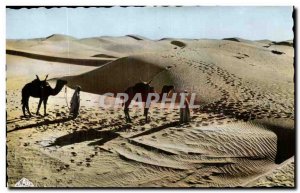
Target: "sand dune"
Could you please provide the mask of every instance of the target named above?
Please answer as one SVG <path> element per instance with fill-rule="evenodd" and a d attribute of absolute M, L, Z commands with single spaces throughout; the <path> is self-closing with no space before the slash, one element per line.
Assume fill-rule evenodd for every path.
<path fill-rule="evenodd" d="M 106 55 L 100 55 L 100 58 L 107 58 L 105 59 L 100 60 L 86 59 L 81 59 L 75 58 L 77 59 L 71 58 L 66 58 L 51 56 L 37 54 L 26 52 L 11 50 L 6 50 L 6 53 L 10 55 L 13 55 L 25 57 L 34 59 L 47 61 L 54 62 L 65 63 L 81 65 L 90 66 L 100 66 L 109 62 L 112 61 L 111 57 L 109 57 Z M 95 56 L 98 57 L 98 55 Z"/>
<path fill-rule="evenodd" d="M 101 65 L 109 61 L 111 57 L 106 56 L 113 56 L 113 58 L 118 58 L 140 53 L 163 51 L 171 49 L 174 45 L 164 42 L 157 42 L 135 35 L 130 35 L 122 37 L 111 37 L 107 36 L 91 38 L 77 39 L 73 37 L 59 34 L 55 34 L 46 38 L 42 38 L 27 40 L 7 40 L 7 45 L 6 47 L 8 54 L 20 54 L 27 57 L 36 59 L 45 60 L 57 61 L 74 64 L 90 65 L 87 61 L 97 62 Z"/>
<path fill-rule="evenodd" d="M 269 50 L 254 44 L 229 43 L 226 41 L 201 40 L 196 42 L 190 43 L 186 41 L 187 47 L 183 49 L 160 53 L 148 53 L 141 55 L 135 55 L 118 59 L 90 72 L 73 77 L 65 77 L 69 82 L 69 86 L 73 87 L 79 83 L 84 91 L 97 94 L 103 94 L 107 92 L 123 92 L 125 88 L 133 85 L 141 79 L 146 81 L 153 79 L 152 84 L 159 92 L 164 85 L 174 85 L 178 92 L 185 90 L 196 93 L 198 97 L 197 101 L 202 104 L 219 101 L 222 97 L 243 101 L 251 105 L 258 99 L 265 100 L 265 106 L 269 99 L 263 97 L 272 95 L 274 97 L 279 96 L 275 99 L 279 104 L 283 100 L 293 100 L 293 74 L 292 57 L 281 57 Z M 288 54 L 292 50 L 282 49 Z M 277 78 L 283 74 L 286 75 L 281 79 Z M 269 70 L 274 67 L 277 70 Z M 259 93 L 256 89 L 260 89 Z"/>
<path fill-rule="evenodd" d="M 295 126 L 294 121 L 294 49 L 288 43 L 275 43 L 269 40 L 253 41 L 238 38 L 219 40 L 201 40 L 166 38 L 156 41 L 134 35 L 122 37 L 101 37 L 81 39 L 60 35 L 54 35 L 49 37 L 30 40 L 7 40 L 7 92 L 7 164 L 8 183 L 11 187 L 24 176 L 35 185 L 42 187 L 262 187 L 294 187 Z M 130 110 L 133 123 L 125 123 L 123 109 L 104 109 L 99 104 L 99 95 L 109 92 L 121 92 L 141 80 L 147 81 L 153 79 L 152 84 L 159 93 L 163 85 L 174 85 L 177 93 L 186 90 L 197 93 L 196 103 L 201 107 L 192 111 L 190 124 L 178 125 L 179 109 L 161 109 L 157 103 L 150 108 L 150 122 L 145 124 L 142 109 L 135 107 Z M 54 86 L 56 78 L 68 79 L 67 92 L 63 91 L 48 100 L 48 117 L 33 116 L 31 119 L 23 117 L 20 107 L 22 85 L 35 78 L 35 73 L 43 77 L 50 73 L 50 84 Z M 69 117 L 66 102 L 70 100 L 75 85 L 82 86 L 80 116 L 74 120 Z M 38 99 L 30 99 L 30 108 L 35 112 Z M 101 62 L 100 67 L 87 64 L 85 60 L 93 60 Z M 60 61 L 47 59 L 47 57 L 67 59 Z M 75 65 L 72 60 L 80 61 Z"/>

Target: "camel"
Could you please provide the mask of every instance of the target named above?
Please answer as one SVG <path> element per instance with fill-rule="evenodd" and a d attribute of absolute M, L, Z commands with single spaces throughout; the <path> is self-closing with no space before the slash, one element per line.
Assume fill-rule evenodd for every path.
<path fill-rule="evenodd" d="M 152 80 L 148 81 L 150 82 L 144 82 L 142 81 L 138 83 L 131 87 L 127 88 L 125 92 L 128 96 L 128 100 L 125 102 L 124 109 L 125 116 L 126 122 L 131 122 L 131 119 L 129 113 L 129 108 L 128 108 L 135 95 L 138 93 L 142 94 L 141 95 L 142 102 L 144 103 L 144 111 L 145 121 L 147 124 L 148 120 L 148 113 L 150 105 L 150 104 L 146 104 L 147 100 L 148 95 L 151 93 L 155 93 L 154 87 L 151 87 L 150 84 Z M 159 95 L 159 99 L 160 101 L 164 93 L 168 93 L 172 90 L 174 90 L 174 86 L 164 86 L 162 89 L 161 93 Z M 151 99 L 150 102 L 151 103 Z"/>
<path fill-rule="evenodd" d="M 44 116 L 48 115 L 47 114 L 46 111 L 47 101 L 49 96 L 54 96 L 58 94 L 62 89 L 65 84 L 67 84 L 67 81 L 63 80 L 57 80 L 56 85 L 54 89 L 52 88 L 51 87 L 47 81 L 48 74 L 45 79 L 42 82 L 36 74 L 37 79 L 33 80 L 32 82 L 28 83 L 23 87 L 22 92 L 22 107 L 23 115 L 26 116 L 25 110 L 27 110 L 30 117 L 31 115 L 29 108 L 29 98 L 32 97 L 36 98 L 40 98 L 36 114 L 40 116 L 39 111 L 42 101 L 44 105 Z"/>

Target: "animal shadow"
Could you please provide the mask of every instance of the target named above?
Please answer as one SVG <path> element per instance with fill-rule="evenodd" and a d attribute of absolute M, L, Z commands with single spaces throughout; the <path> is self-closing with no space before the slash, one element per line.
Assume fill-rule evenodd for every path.
<path fill-rule="evenodd" d="M 87 145 L 103 145 L 107 142 L 112 140 L 120 136 L 118 132 L 123 131 L 129 128 L 131 126 L 129 125 L 122 125 L 124 126 L 118 128 L 114 130 L 105 130 L 101 131 L 102 127 L 101 127 L 97 129 L 91 129 L 76 131 L 74 132 L 60 137 L 55 140 L 54 143 L 51 144 L 47 147 L 56 146 L 60 146 L 60 147 L 73 144 L 75 143 L 79 143 L 87 141 L 91 141 L 96 139 L 100 139 L 101 140 L 95 142 L 91 142 L 91 143 Z"/>
<path fill-rule="evenodd" d="M 18 127 L 15 129 L 8 131 L 6 132 L 8 133 L 21 130 L 26 129 L 28 129 L 36 127 L 48 125 L 47 126 L 54 124 L 63 123 L 71 120 L 75 118 L 71 117 L 64 117 L 64 118 L 52 120 L 46 119 L 40 122 L 32 124 L 26 125 L 19 127 Z"/>

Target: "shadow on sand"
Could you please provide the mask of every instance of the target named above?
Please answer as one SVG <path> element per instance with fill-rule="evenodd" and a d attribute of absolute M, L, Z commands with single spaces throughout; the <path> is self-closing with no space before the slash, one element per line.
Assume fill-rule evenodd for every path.
<path fill-rule="evenodd" d="M 275 133 L 277 138 L 277 149 L 276 153 L 275 162 L 277 164 L 279 164 L 286 160 L 295 155 L 296 138 L 295 131 L 295 126 L 294 121 L 287 119 L 279 119 L 275 122 L 276 121 L 268 121 L 268 119 L 263 119 L 265 120 L 255 120 L 254 122 L 261 124 L 266 128 Z"/>
<path fill-rule="evenodd" d="M 265 124 L 267 127 L 268 128 L 276 134 L 277 138 L 277 150 L 275 159 L 275 163 L 278 164 L 282 163 L 283 162 L 291 157 L 295 155 L 296 138 L 295 131 L 293 128 L 288 128 L 284 126 L 280 125 L 270 124 Z"/>
<path fill-rule="evenodd" d="M 124 125 L 112 130 L 106 130 L 102 131 L 100 130 L 106 127 L 101 127 L 96 129 L 92 129 L 76 131 L 72 133 L 62 136 L 56 139 L 53 144 L 52 144 L 47 147 L 56 146 L 60 146 L 60 147 L 73 144 L 75 143 L 79 143 L 87 141 L 91 141 L 96 139 L 100 139 L 100 140 L 93 142 L 87 145 L 103 145 L 107 142 L 116 138 L 120 136 L 117 132 L 123 131 L 128 129 L 132 126 L 128 125 Z"/>
<path fill-rule="evenodd" d="M 75 118 L 71 117 L 64 117 L 64 118 L 52 120 L 46 119 L 37 123 L 27 125 L 15 128 L 15 129 L 8 131 L 6 132 L 8 133 L 18 131 L 20 130 L 27 129 L 35 127 L 43 126 L 47 125 L 48 126 L 52 124 L 54 124 L 63 123 L 71 120 Z"/>
<path fill-rule="evenodd" d="M 142 136 L 151 134 L 162 130 L 170 127 L 180 126 L 178 121 L 173 121 L 175 122 L 172 122 L 156 127 L 150 129 L 146 131 L 130 137 L 130 138 L 134 138 Z"/>
<path fill-rule="evenodd" d="M 76 131 L 75 132 L 62 136 L 56 139 L 53 144 L 52 144 L 47 147 L 56 146 L 64 146 L 82 142 L 89 141 L 101 138 L 99 141 L 95 142 L 93 142 L 90 144 L 88 145 L 102 145 L 109 141 L 118 137 L 120 135 L 119 134 L 112 131 L 99 131 L 95 129 L 90 129 L 86 130 Z"/>
<path fill-rule="evenodd" d="M 70 145 L 75 143 L 79 143 L 87 141 L 91 141 L 96 139 L 100 140 L 96 141 L 87 144 L 91 146 L 94 145 L 99 145 L 99 146 L 103 145 L 107 142 L 112 140 L 120 136 L 119 132 L 125 131 L 131 128 L 131 124 L 125 124 L 113 130 L 101 130 L 109 126 L 106 126 L 95 129 L 91 129 L 76 131 L 72 133 L 62 136 L 56 139 L 53 144 L 52 144 L 47 147 L 56 146 L 63 146 Z M 157 132 L 166 128 L 171 127 L 178 126 L 178 121 L 174 122 L 168 123 L 158 127 L 155 127 L 151 129 L 133 136 L 129 138 L 133 138 L 146 135 L 148 135 Z"/>

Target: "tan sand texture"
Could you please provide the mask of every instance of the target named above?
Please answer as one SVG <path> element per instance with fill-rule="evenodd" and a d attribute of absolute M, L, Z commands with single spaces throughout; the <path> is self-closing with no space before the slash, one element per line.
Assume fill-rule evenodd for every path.
<path fill-rule="evenodd" d="M 16 182 L 25 177 L 38 187 L 250 187 L 273 186 L 294 187 L 294 162 L 295 146 L 294 111 L 294 49 L 291 41 L 275 42 L 267 40 L 253 41 L 236 38 L 230 38 L 222 40 L 204 40 L 166 38 L 157 41 L 134 35 L 119 37 L 100 37 L 80 39 L 62 35 L 53 35 L 46 38 L 26 40 L 7 40 L 7 164 L 8 186 L 13 187 Z M 150 108 L 150 123 L 145 123 L 142 109 L 135 107 L 129 110 L 134 123 L 126 124 L 123 109 L 105 109 L 99 105 L 100 95 L 109 92 L 122 92 L 141 80 L 146 81 L 152 80 L 151 84 L 158 93 L 164 85 L 174 85 L 177 93 L 187 90 L 197 94 L 196 102 L 201 107 L 191 111 L 191 123 L 179 126 L 179 109 L 161 109 L 158 103 Z M 52 88 L 58 78 L 68 80 L 67 94 L 63 89 L 57 96 L 50 96 L 47 107 L 48 116 L 21 117 L 21 88 L 35 78 L 36 73 L 43 79 L 48 73 Z M 82 89 L 80 115 L 75 119 L 69 118 L 66 100 L 69 101 L 76 85 L 80 85 Z M 33 114 L 36 110 L 38 99 L 30 98 L 30 108 Z"/>

